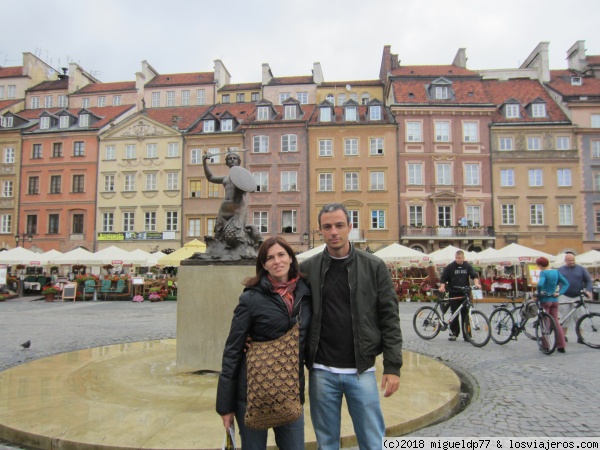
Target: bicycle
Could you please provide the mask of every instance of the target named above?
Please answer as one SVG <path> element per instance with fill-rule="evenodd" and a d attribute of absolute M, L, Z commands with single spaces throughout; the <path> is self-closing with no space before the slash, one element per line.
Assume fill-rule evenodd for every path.
<path fill-rule="evenodd" d="M 435 307 L 427 306 L 422 307 L 417 310 L 413 318 L 413 326 L 418 336 L 423 339 L 430 340 L 437 336 L 440 332 L 448 329 L 451 323 L 461 312 L 462 308 L 467 308 L 467 320 L 462 323 L 464 335 L 467 341 L 476 347 L 483 347 L 490 341 L 490 323 L 487 317 L 482 312 L 475 310 L 470 298 L 470 287 L 463 287 L 463 295 L 458 297 L 448 298 L 448 294 L 442 299 L 438 301 Z M 449 301 L 463 299 L 463 301 L 459 307 L 451 316 L 448 320 L 445 320 L 445 313 L 448 308 L 440 309 L 442 304 L 449 306 Z"/>
<path fill-rule="evenodd" d="M 493 341 L 500 345 L 505 344 L 513 338 L 516 340 L 518 335 L 523 331 L 529 338 L 531 333 L 525 328 L 530 319 L 526 317 L 522 313 L 524 305 L 518 305 L 509 310 L 506 306 L 501 306 L 495 309 L 490 316 L 491 330 L 491 337 Z M 545 312 L 540 302 L 536 297 L 535 301 L 537 306 L 536 320 L 530 323 L 535 330 L 535 339 L 537 342 L 539 350 L 548 355 L 552 354 L 556 349 L 557 344 L 556 340 L 557 326 L 556 322 L 552 316 Z"/>
<path fill-rule="evenodd" d="M 585 312 L 577 321 L 575 330 L 579 341 L 591 348 L 600 349 L 600 335 L 599 331 L 600 327 L 600 313 L 590 312 L 585 304 L 584 291 L 580 291 L 579 299 L 567 302 L 561 302 L 561 304 L 574 304 L 575 308 L 571 309 L 565 317 L 560 320 L 560 327 L 574 314 L 577 309 L 582 308 Z"/>

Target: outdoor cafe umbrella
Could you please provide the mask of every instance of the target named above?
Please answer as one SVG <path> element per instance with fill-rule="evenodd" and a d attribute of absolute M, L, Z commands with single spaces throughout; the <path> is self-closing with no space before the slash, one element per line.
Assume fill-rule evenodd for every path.
<path fill-rule="evenodd" d="M 110 246 L 92 254 L 81 260 L 81 263 L 89 265 L 96 265 L 96 266 L 109 264 L 114 265 L 133 264 L 138 265 L 145 262 L 145 258 L 139 256 L 133 255 L 128 251 L 115 246 Z"/>
<path fill-rule="evenodd" d="M 298 262 L 301 262 L 315 255 L 323 252 L 327 244 L 323 244 L 307 251 L 301 253 L 296 256 Z"/>
<path fill-rule="evenodd" d="M 375 252 L 374 255 L 379 257 L 384 261 L 399 264 L 404 266 L 408 266 L 414 264 L 421 265 L 429 263 L 430 259 L 428 255 L 397 243 L 394 243 L 386 247 Z"/>
<path fill-rule="evenodd" d="M 13 265 L 23 264 L 24 265 L 41 265 L 41 254 L 34 252 L 23 247 L 16 247 L 8 251 L 0 252 L 0 264 Z"/>
<path fill-rule="evenodd" d="M 53 264 L 62 265 L 71 265 L 80 264 L 82 260 L 93 254 L 82 247 L 78 247 L 74 249 L 54 258 L 50 259 L 49 263 Z"/>
<path fill-rule="evenodd" d="M 167 266 L 174 266 L 178 267 L 181 261 L 190 257 L 195 253 L 198 252 L 204 253 L 206 249 L 206 244 L 199 240 L 195 239 L 185 244 L 182 248 L 181 248 L 159 259 L 157 262 L 158 265 Z"/>
<path fill-rule="evenodd" d="M 451 245 L 448 246 L 428 254 L 430 260 L 434 263 L 436 267 L 443 267 L 455 260 L 455 256 L 456 252 L 463 249 L 461 249 Z M 463 250 L 465 256 L 465 260 L 469 262 L 474 262 L 477 256 L 476 253 Z"/>

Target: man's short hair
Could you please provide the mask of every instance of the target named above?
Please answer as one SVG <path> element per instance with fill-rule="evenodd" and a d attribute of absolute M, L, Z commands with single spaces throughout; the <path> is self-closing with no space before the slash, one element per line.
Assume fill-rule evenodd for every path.
<path fill-rule="evenodd" d="M 464 251 L 462 250 L 457 250 L 455 254 L 455 257 L 462 256 L 464 256 Z"/>
<path fill-rule="evenodd" d="M 350 223 L 350 215 L 348 211 L 345 206 L 340 203 L 329 203 L 325 205 L 324 205 L 320 211 L 318 215 L 318 221 L 319 229 L 321 226 L 321 218 L 322 214 L 327 213 L 336 212 L 334 211 L 342 210 L 345 214 L 347 219 L 347 223 Z"/>

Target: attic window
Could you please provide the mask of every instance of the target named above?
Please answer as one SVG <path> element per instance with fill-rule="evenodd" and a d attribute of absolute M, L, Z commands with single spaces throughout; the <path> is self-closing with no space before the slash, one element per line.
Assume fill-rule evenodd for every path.
<path fill-rule="evenodd" d="M 580 77 L 571 77 L 571 83 L 572 85 L 581 86 L 582 84 L 582 78 Z"/>
<path fill-rule="evenodd" d="M 542 103 L 535 103 L 537 104 L 532 104 L 532 117 L 546 117 L 546 105 Z"/>
<path fill-rule="evenodd" d="M 41 117 L 40 122 L 40 129 L 49 129 L 50 127 L 50 118 L 46 116 L 47 117 Z"/>
<path fill-rule="evenodd" d="M 468 96 L 471 97 L 475 96 L 474 95 L 474 92 L 470 91 L 469 93 L 468 91 Z"/>
<path fill-rule="evenodd" d="M 166 80 L 169 81 L 170 81 L 170 77 L 167 77 Z"/>
<path fill-rule="evenodd" d="M 448 87 L 446 86 L 436 86 L 435 89 L 435 98 L 438 99 L 448 99 L 449 97 L 448 91 Z"/>
<path fill-rule="evenodd" d="M 81 114 L 79 117 L 79 124 L 77 124 L 81 127 L 87 127 L 89 124 L 89 114 Z"/>
<path fill-rule="evenodd" d="M 268 120 L 269 118 L 269 107 L 258 107 L 258 112 L 257 117 L 258 115 L 258 120 Z"/>
<path fill-rule="evenodd" d="M 414 96 L 415 98 L 414 93 L 410 92 L 409 94 L 408 92 L 408 97 L 410 98 L 414 98 Z"/>
<path fill-rule="evenodd" d="M 331 122 L 331 109 L 328 107 L 322 107 L 320 108 L 319 109 L 319 116 L 320 122 Z"/>
<path fill-rule="evenodd" d="M 7 117 L 2 117 L 1 120 L 0 125 L 3 127 L 12 127 L 13 125 L 13 117 L 9 117 L 11 116 Z"/>
<path fill-rule="evenodd" d="M 68 128 L 69 126 L 69 117 L 67 116 L 61 116 L 60 118 L 59 127 L 62 128 Z"/>
<path fill-rule="evenodd" d="M 294 105 L 286 105 L 285 108 L 284 112 L 285 116 L 285 119 L 296 119 L 296 106 Z"/>
<path fill-rule="evenodd" d="M 348 121 L 356 121 L 357 119 L 357 112 L 356 107 L 346 107 L 345 110 L 345 120 Z"/>
<path fill-rule="evenodd" d="M 506 105 L 505 106 L 505 117 L 508 118 L 517 118 L 520 116 L 519 113 L 519 105 L 517 104 L 508 104 Z"/>

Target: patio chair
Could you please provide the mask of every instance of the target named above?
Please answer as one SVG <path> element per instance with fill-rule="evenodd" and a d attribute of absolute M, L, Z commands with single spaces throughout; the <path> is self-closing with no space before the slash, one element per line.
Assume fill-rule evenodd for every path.
<path fill-rule="evenodd" d="M 116 287 L 113 292 L 114 292 L 114 297 L 116 301 L 117 297 L 129 296 L 129 292 L 127 291 L 126 290 L 127 284 L 126 286 L 126 281 L 120 278 L 117 282 Z"/>
<path fill-rule="evenodd" d="M 114 291 L 111 289 L 112 284 L 111 280 L 102 280 L 99 292 L 104 295 L 104 300 L 106 300 L 108 294 L 109 294 Z"/>
<path fill-rule="evenodd" d="M 89 295 L 93 296 L 93 295 L 95 291 L 95 284 L 96 284 L 95 280 L 86 280 L 84 283 L 84 291 L 83 293 L 84 299 Z"/>

